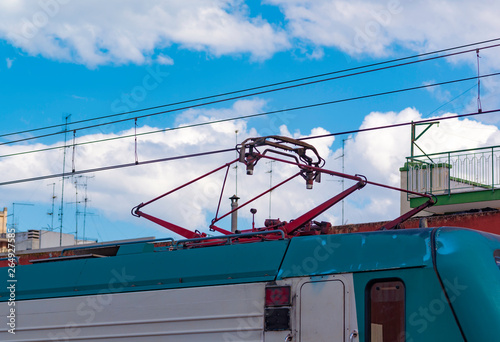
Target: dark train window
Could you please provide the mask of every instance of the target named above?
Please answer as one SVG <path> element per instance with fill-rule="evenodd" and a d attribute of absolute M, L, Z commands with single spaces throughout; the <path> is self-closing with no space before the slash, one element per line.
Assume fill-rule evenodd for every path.
<path fill-rule="evenodd" d="M 377 280 L 368 284 L 366 292 L 367 305 L 367 324 L 366 329 L 367 341 L 372 342 L 405 342 L 405 288 L 404 283 L 400 280 Z"/>
<path fill-rule="evenodd" d="M 500 250 L 495 250 L 494 253 L 494 257 L 497 265 L 500 269 Z"/>

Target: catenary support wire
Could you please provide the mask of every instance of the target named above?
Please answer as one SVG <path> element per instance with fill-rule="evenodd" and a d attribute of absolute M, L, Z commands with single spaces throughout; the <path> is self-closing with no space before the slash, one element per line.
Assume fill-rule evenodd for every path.
<path fill-rule="evenodd" d="M 418 90 L 433 87 L 469 81 L 478 79 L 476 75 L 471 77 L 436 83 L 401 89 L 399 89 L 383 92 L 336 100 L 311 104 L 295 107 L 287 108 L 286 112 L 308 109 L 328 105 L 371 98 L 404 92 Z M 274 110 L 276 111 L 271 111 L 235 117 L 205 122 L 182 126 L 151 131 L 136 134 L 140 136 L 146 135 L 171 131 L 202 126 L 243 119 L 253 118 L 261 116 L 265 116 L 273 114 L 282 113 L 284 110 Z M 134 134 L 97 140 L 82 142 L 78 145 L 84 145 L 128 138 L 136 136 Z M 9 157 L 24 154 L 40 152 L 61 148 L 61 146 L 56 146 L 56 147 L 20 152 L 4 155 L 0 155 L 0 158 L 5 157 Z M 500 75 L 500 72 L 498 72 L 479 76 L 482 78 L 492 77 Z"/>
<path fill-rule="evenodd" d="M 431 55 L 470 47 L 500 41 L 500 38 L 486 40 L 452 47 L 419 54 L 389 60 L 350 68 L 323 73 L 269 84 L 253 87 L 217 94 L 187 100 L 139 109 L 125 112 L 101 116 L 93 118 L 74 121 L 70 124 L 77 124 L 105 119 L 151 110 L 177 105 L 215 98 L 250 91 L 286 84 L 322 77 L 330 75 L 358 70 L 407 60 L 411 59 L 420 58 Z M 37 128 L 10 133 L 0 134 L 0 137 L 30 133 L 37 131 L 61 127 L 58 125 L 53 125 L 44 127 Z M 480 49 L 488 48 L 488 46 L 484 47 Z"/>
<path fill-rule="evenodd" d="M 260 91 L 242 95 L 235 96 L 223 99 L 206 102 L 172 109 L 153 113 L 146 114 L 141 116 L 137 116 L 137 118 L 141 118 L 154 116 L 193 108 L 197 108 L 205 106 L 244 98 L 254 96 L 300 87 L 343 78 L 384 70 L 390 69 L 403 66 L 449 57 L 471 52 L 478 50 L 476 49 L 471 49 L 469 50 L 461 51 L 444 55 L 438 56 L 392 65 L 352 73 L 348 74 L 331 77 L 324 79 L 311 81 L 279 88 Z M 55 132 L 43 135 L 42 135 L 0 143 L 0 145 L 9 144 L 28 140 L 32 140 L 57 135 L 64 132 Z M 76 128 L 82 130 L 129 121 L 134 120 L 130 118 L 126 118 L 109 122 Z M 500 46 L 499 44 L 482 47 L 479 49 L 486 49 L 498 47 Z"/>
<path fill-rule="evenodd" d="M 476 50 L 477 60 L 477 83 L 478 91 L 477 102 L 478 112 L 482 112 L 481 95 L 481 86 L 480 81 L 481 83 L 480 70 L 480 50 L 478 49 Z"/>
<path fill-rule="evenodd" d="M 350 134 L 358 133 L 376 130 L 394 128 L 404 126 L 411 125 L 411 122 L 408 122 L 391 125 L 373 127 L 362 129 L 352 130 L 320 135 L 297 139 L 298 140 L 305 140 L 322 138 Z M 138 165 L 145 165 L 157 163 L 190 158 L 229 152 L 234 152 L 235 148 L 230 148 L 228 149 L 216 150 L 172 157 L 168 157 L 144 161 Z M 54 174 L 42 176 L 0 182 L 0 186 L 16 184 L 47 179 L 69 176 L 71 174 L 63 173 L 61 174 Z M 127 163 L 82 170 L 76 171 L 72 174 L 83 174 L 111 170 L 136 166 L 136 163 Z M 487 114 L 499 113 L 500 109 L 493 110 L 456 115 L 447 117 L 440 118 L 441 121 L 447 120 Z M 427 119 L 423 120 L 415 121 L 412 123 L 424 123 L 433 121 L 436 119 Z"/>

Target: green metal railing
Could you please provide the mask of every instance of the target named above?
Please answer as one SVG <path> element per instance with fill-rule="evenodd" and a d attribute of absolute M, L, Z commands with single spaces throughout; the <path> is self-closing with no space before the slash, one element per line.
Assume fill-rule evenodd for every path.
<path fill-rule="evenodd" d="M 407 171 L 407 189 L 415 192 L 430 193 L 438 195 L 487 190 L 494 190 L 500 188 L 500 146 L 495 146 L 491 147 L 471 149 L 423 155 L 411 157 L 406 157 L 407 161 L 404 169 Z"/>

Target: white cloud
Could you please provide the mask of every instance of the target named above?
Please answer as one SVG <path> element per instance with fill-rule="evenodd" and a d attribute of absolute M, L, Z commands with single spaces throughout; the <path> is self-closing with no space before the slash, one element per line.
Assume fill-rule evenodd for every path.
<path fill-rule="evenodd" d="M 231 108 L 207 109 L 189 109 L 176 117 L 176 124 L 181 125 L 197 123 L 230 118 L 255 114 L 263 112 L 266 104 L 266 101 L 262 99 L 255 99 L 251 100 L 239 100 L 235 102 Z"/>
<path fill-rule="evenodd" d="M 418 51 L 439 49 L 450 46 L 496 38 L 494 32 L 500 31 L 500 23 L 494 14 L 500 12 L 500 2 L 493 0 L 483 0 L 475 3 L 466 0 L 452 1 L 448 0 L 442 1 L 425 0 L 421 1 L 410 1 L 390 0 L 379 2 L 364 0 L 349 1 L 344 0 L 268 0 L 266 2 L 280 7 L 288 20 L 289 30 L 292 36 L 312 43 L 318 46 L 337 47 L 351 55 L 368 54 L 378 56 L 386 56 L 391 54 L 395 43 Z"/>
<path fill-rule="evenodd" d="M 101 214 L 111 220 L 121 220 L 149 225 L 143 218 L 140 222 L 129 214 L 131 208 L 225 163 L 234 158 L 235 154 L 228 153 L 221 155 L 217 154 L 209 156 L 155 164 L 150 164 L 96 173 L 88 189 L 93 208 L 100 208 Z M 227 122 L 211 125 L 138 136 L 138 156 L 140 162 L 162 158 L 230 148 L 235 146 L 235 131 L 238 130 L 240 139 L 257 135 L 256 130 L 247 128 L 245 120 L 235 122 Z M 173 202 L 165 201 L 147 208 L 146 213 L 150 210 L 158 216 L 194 230 L 206 227 L 208 212 L 215 210 L 223 171 L 200 182 L 184 191 L 169 197 Z M 134 128 L 120 133 L 100 134 L 92 134 L 77 138 L 77 143 L 95 140 L 113 139 L 104 143 L 88 144 L 77 146 L 74 155 L 71 147 L 66 150 L 66 172 L 71 171 L 73 160 L 76 170 L 99 168 L 105 166 L 135 163 L 135 149 L 134 138 L 112 140 L 116 137 L 134 135 Z M 21 179 L 62 173 L 63 155 L 61 148 L 44 152 L 0 159 L 0 168 L 5 180 Z M 179 122 L 185 122 L 187 116 L 195 122 L 202 122 L 210 118 L 242 115 L 251 110 L 259 110 L 266 103 L 261 100 L 250 101 L 243 100 L 219 112 L 212 110 L 198 110 L 195 116 L 191 110 L 179 115 Z M 1 195 L 14 201 L 21 199 L 39 202 L 48 202 L 51 190 L 42 184 L 30 182 L 9 186 L 5 186 L 0 189 Z M 29 150 L 45 149 L 61 145 L 61 142 L 50 145 L 39 144 L 16 146 L 0 145 L 0 155 L 17 153 Z M 67 201 L 71 202 L 73 180 L 66 179 Z M 145 126 L 137 129 L 139 134 L 144 132 L 158 130 L 158 128 Z M 46 183 L 53 182 L 51 178 Z"/>
<path fill-rule="evenodd" d="M 371 131 L 359 134 L 352 140 L 346 141 L 346 163 L 351 165 L 357 160 L 362 160 L 362 163 L 355 163 L 356 166 L 368 169 L 372 173 L 371 177 L 375 177 L 379 180 L 383 179 L 387 181 L 387 176 L 397 174 L 398 169 L 404 161 L 404 157 L 409 154 L 410 146 L 409 142 L 410 136 L 410 130 L 408 126 L 404 128 L 393 128 L 380 131 Z M 366 116 L 360 128 L 369 128 L 413 121 L 420 119 L 419 113 L 415 109 L 408 108 L 399 113 L 391 112 L 385 113 L 373 112 Z M 391 181 L 395 177 L 390 177 Z M 371 166 L 366 168 L 367 164 Z"/>
<path fill-rule="evenodd" d="M 345 153 L 344 157 L 345 173 L 353 175 L 358 174 L 366 176 L 368 180 L 400 188 L 400 170 L 410 153 L 410 125 L 388 129 L 364 132 L 352 136 L 345 141 Z M 496 126 L 484 124 L 471 119 L 442 119 L 455 114 L 447 113 L 430 119 L 440 120 L 439 126 L 434 125 L 418 141 L 419 146 L 427 153 L 435 153 L 497 145 L 500 141 L 500 131 Z M 272 217 L 278 217 L 283 220 L 294 218 L 341 191 L 342 186 L 341 178 L 324 175 L 320 184 L 315 184 L 313 191 L 306 191 L 304 181 L 300 179 L 287 185 L 285 189 L 273 192 Z M 400 204 L 400 192 L 369 185 L 345 198 L 345 218 L 350 223 L 372 222 L 392 219 L 399 216 Z M 360 128 L 370 128 L 421 120 L 423 115 L 411 107 L 399 112 L 373 112 L 366 116 Z M 315 146 L 326 161 L 325 169 L 342 172 L 342 149 L 332 150 L 333 137 L 309 140 L 307 142 Z M 269 184 L 269 164 L 259 164 L 253 176 L 255 184 Z M 298 138 L 308 136 L 328 134 L 326 130 L 320 127 L 314 129 L 307 135 L 298 132 L 291 133 L 286 125 L 281 125 L 279 134 Z M 341 204 L 339 203 L 326 213 L 320 216 L 318 220 L 325 220 L 339 225 L 341 221 Z M 296 171 L 293 167 L 280 167 L 274 163 L 273 168 L 273 185 Z M 268 211 L 267 206 L 268 196 L 256 205 L 259 210 L 259 219 L 267 218 Z M 344 185 L 346 189 L 355 183 L 346 179 Z M 425 127 L 421 126 L 416 129 L 419 134 Z M 419 150 L 416 154 L 421 154 Z"/>
<path fill-rule="evenodd" d="M 235 152 L 206 156 L 98 172 L 89 184 L 88 189 L 91 207 L 109 219 L 143 225 L 144 229 L 140 234 L 150 236 L 166 230 L 143 219 L 133 218 L 129 212 L 136 205 L 151 199 L 234 159 Z M 399 187 L 399 171 L 410 151 L 410 127 L 405 126 L 379 131 L 369 131 L 352 136 L 345 144 L 345 173 L 363 175 L 372 181 Z M 168 157 L 230 148 L 234 146 L 236 129 L 239 141 L 260 134 L 244 120 L 140 136 L 138 140 L 138 154 L 140 162 Z M 206 228 L 216 209 L 225 169 L 147 207 L 143 211 L 192 230 Z M 271 209 L 268 194 L 250 206 L 258 209 L 256 224 L 261 226 L 271 210 L 271 217 L 289 221 L 341 191 L 340 178 L 324 176 L 320 184 L 315 184 L 313 190 L 306 190 L 304 180 L 299 178 L 272 193 Z M 441 121 L 439 127 L 433 126 L 418 142 L 426 153 L 430 153 L 500 144 L 500 132 L 497 127 L 483 124 L 473 120 L 443 119 L 451 113 L 434 118 Z M 368 185 L 346 199 L 346 219 L 351 223 L 391 219 L 399 215 L 399 193 Z M 71 170 L 73 158 L 77 170 L 120 164 L 135 163 L 135 147 L 133 137 L 101 143 L 77 146 L 74 159 L 71 147 L 67 149 L 66 170 Z M 61 149 L 44 152 L 0 159 L 0 171 L 5 181 L 15 179 L 61 173 L 63 154 Z M 298 171 L 293 167 L 263 160 L 257 165 L 253 176 L 246 176 L 243 164 L 238 167 L 238 194 L 243 202 Z M 15 201 L 44 203 L 48 207 L 52 188 L 46 185 L 55 181 L 51 179 L 43 182 L 33 182 L 0 187 L 0 196 Z M 245 113 L 249 111 L 262 109 L 266 102 L 262 100 L 236 102 L 231 108 L 187 111 L 179 115 L 178 125 Z M 400 112 L 374 112 L 367 115 L 360 128 L 366 128 L 418 120 L 423 116 L 416 109 L 408 108 Z M 326 160 L 325 168 L 341 172 L 341 150 L 332 150 L 334 137 L 308 140 Z M 229 210 L 229 198 L 235 191 L 235 169 L 229 168 L 228 181 L 222 201 L 221 213 Z M 29 149 L 41 149 L 57 145 L 32 144 L 20 146 L 0 146 L 0 155 L 19 152 Z M 306 134 L 299 132 L 290 133 L 287 125 L 281 125 L 280 134 L 297 137 L 329 134 L 324 128 L 318 127 Z M 78 138 L 78 142 L 131 135 L 135 131 L 131 129 L 120 133 L 88 135 Z M 318 219 L 340 224 L 340 204 Z M 72 202 L 74 194 L 73 180 L 66 179 L 66 202 Z M 243 230 L 250 219 L 249 207 L 241 210 Z M 138 134 L 158 128 L 146 126 L 138 128 Z M 345 187 L 351 186 L 353 181 L 345 180 Z M 227 221 L 220 225 L 224 228 L 229 228 Z"/>
<path fill-rule="evenodd" d="M 189 0 L 180 2 L 117 0 L 102 2 L 96 0 L 82 1 L 52 0 L 43 1 L 15 0 L 0 2 L 0 37 L 30 54 L 58 60 L 80 63 L 93 67 L 105 64 L 120 64 L 129 63 L 142 64 L 155 62 L 172 66 L 175 56 L 162 55 L 162 50 L 179 48 L 207 52 L 213 56 L 249 54 L 253 59 L 268 59 L 279 51 L 296 48 L 311 58 L 323 58 L 323 47 L 337 48 L 351 56 L 391 56 L 398 46 L 421 52 L 495 38 L 494 32 L 500 32 L 500 23 L 494 14 L 500 12 L 500 2 L 494 0 L 468 1 L 434 1 L 430 0 L 414 1 L 389 0 L 382 2 L 363 0 L 265 0 L 268 5 L 278 6 L 285 16 L 286 28 L 272 25 L 260 16 L 250 16 L 247 5 L 242 0 Z M 497 49 L 481 51 L 483 71 L 493 70 L 498 61 Z M 450 59 L 450 62 L 466 61 L 471 65 L 475 64 L 475 54 Z"/>
<path fill-rule="evenodd" d="M 85 64 L 90 67 L 106 64 L 117 64 L 130 63 L 143 64 L 155 59 L 162 63 L 171 64 L 171 60 L 165 56 L 154 58 L 156 52 L 166 47 L 177 45 L 183 48 L 207 52 L 216 56 L 227 54 L 248 54 L 257 59 L 266 59 L 289 45 L 286 34 L 259 17 L 247 17 L 245 5 L 236 0 L 189 0 L 181 2 L 167 2 L 158 0 L 145 2 L 139 2 L 131 0 L 113 0 L 104 2 L 95 0 L 83 1 L 52 0 L 40 2 L 25 0 L 0 2 L 0 38 L 6 39 L 15 46 L 33 55 L 41 55 L 47 58 Z"/>
<path fill-rule="evenodd" d="M 12 66 L 15 59 L 7 58 L 6 59 L 7 68 L 10 69 Z"/>
<path fill-rule="evenodd" d="M 336 48 L 346 53 L 347 58 L 374 57 L 383 57 L 388 58 L 397 54 L 401 47 L 419 53 L 443 49 L 498 38 L 497 32 L 500 32 L 500 23 L 495 14 L 500 12 L 500 2 L 493 0 L 468 1 L 464 0 L 448 0 L 438 1 L 428 0 L 414 1 L 392 0 L 381 1 L 355 0 L 265 0 L 269 4 L 279 6 L 285 17 L 287 24 L 286 29 L 295 46 L 307 46 L 315 51 L 319 51 L 324 48 Z M 482 79 L 482 97 L 483 110 L 496 109 L 500 104 L 497 94 L 500 90 L 500 83 L 494 78 Z M 500 61 L 499 47 L 480 50 L 480 66 L 481 74 L 496 72 Z M 469 53 L 447 58 L 447 61 L 453 65 L 465 64 L 472 68 L 474 76 L 477 68 L 477 60 L 475 50 Z M 448 101 L 452 96 L 445 91 L 437 89 L 433 91 L 439 100 Z M 454 110 L 476 111 L 477 107 L 476 100 Z M 498 123 L 498 119 L 491 116 L 488 120 Z M 497 40 L 486 45 L 498 44 Z"/>
<path fill-rule="evenodd" d="M 399 169 L 410 155 L 410 126 L 403 126 L 389 129 L 370 131 L 358 134 L 351 139 L 346 141 L 345 156 L 346 173 L 359 173 L 365 175 L 369 180 L 386 184 L 391 186 L 400 187 L 400 176 Z M 484 124 L 471 119 L 442 119 L 455 114 L 447 113 L 430 119 L 440 121 L 439 126 L 434 125 L 417 141 L 418 145 L 428 154 L 498 145 L 500 141 L 500 130 L 496 126 Z M 352 197 L 357 203 L 351 201 L 347 211 L 351 223 L 385 220 L 399 215 L 399 193 L 371 186 L 367 186 Z M 360 128 L 366 128 L 415 121 L 422 119 L 422 114 L 410 107 L 398 113 L 394 112 L 381 113 L 373 112 L 366 116 Z M 417 127 L 417 135 L 424 130 L 425 126 Z M 420 151 L 416 149 L 415 155 L 422 155 Z"/>
<path fill-rule="evenodd" d="M 446 90 L 439 86 L 434 86 L 430 87 L 427 87 L 426 90 L 431 94 L 438 100 L 442 102 L 447 102 L 451 100 L 452 98 L 450 91 Z M 436 81 L 435 80 L 431 80 L 429 81 L 423 82 L 423 85 L 428 86 L 436 83 Z"/>
<path fill-rule="evenodd" d="M 266 0 L 267 5 L 278 6 L 285 16 L 286 28 L 272 25 L 260 16 L 250 16 L 247 5 L 242 0 L 189 0 L 180 2 L 155 0 L 141 3 L 133 0 L 87 1 L 48 0 L 44 1 L 12 0 L 0 2 L 0 37 L 31 54 L 59 60 L 81 63 L 93 67 L 104 64 L 147 63 L 154 61 L 169 65 L 173 63 L 172 58 L 158 52 L 165 48 L 176 47 L 207 52 L 216 56 L 231 54 L 249 54 L 255 59 L 271 58 L 276 52 L 295 47 L 311 58 L 323 58 L 322 47 L 335 47 L 352 56 L 390 56 L 397 45 L 417 51 L 427 51 L 495 38 L 495 32 L 500 32 L 500 23 L 494 14 L 500 12 L 500 3 L 494 0 L 468 1 L 436 1 L 430 0 L 414 1 L 390 0 L 379 2 L 364 0 Z M 487 71 L 498 62 L 498 52 L 485 50 L 481 53 Z M 471 56 L 455 58 L 449 61 L 465 60 L 475 64 L 475 56 Z"/>
<path fill-rule="evenodd" d="M 162 65 L 172 65 L 174 64 L 174 60 L 171 57 L 161 54 L 157 57 L 157 62 Z"/>
<path fill-rule="evenodd" d="M 389 181 L 393 186 L 398 184 L 399 176 L 398 167 L 402 167 L 406 157 L 410 155 L 410 125 L 382 130 L 370 131 L 358 134 L 353 139 L 346 142 L 346 162 L 352 172 L 357 172 L 356 169 L 368 170 L 369 172 L 366 176 L 376 181 Z M 500 132 L 498 127 L 481 123 L 471 119 L 443 119 L 456 114 L 446 113 L 442 115 L 430 118 L 425 118 L 435 121 L 439 121 L 439 125 L 434 125 L 416 142 L 427 154 L 489 146 L 493 145 L 500 137 Z M 394 112 L 381 113 L 373 112 L 366 116 L 360 128 L 368 128 L 421 120 L 423 115 L 410 107 L 398 113 Z M 426 127 L 417 127 L 417 135 Z M 422 154 L 417 148 L 414 155 Z"/>

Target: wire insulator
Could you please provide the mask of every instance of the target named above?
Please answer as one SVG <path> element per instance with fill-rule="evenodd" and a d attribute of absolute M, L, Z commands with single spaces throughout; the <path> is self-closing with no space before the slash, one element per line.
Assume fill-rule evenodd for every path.
<path fill-rule="evenodd" d="M 137 118 L 135 118 L 135 134 L 134 132 L 135 138 L 135 164 L 137 165 L 139 163 L 138 160 L 138 154 L 137 137 Z"/>
<path fill-rule="evenodd" d="M 72 155 L 72 173 L 75 173 L 76 168 L 75 165 L 75 160 L 76 142 L 76 130 L 73 130 L 73 138 Z"/>
<path fill-rule="evenodd" d="M 480 57 L 481 59 L 479 52 L 481 51 L 478 49 L 476 50 L 477 60 L 477 78 L 478 86 L 477 84 L 478 90 L 478 95 L 477 99 L 478 113 L 481 113 L 482 111 L 481 97 L 480 88 L 481 90 L 480 83 L 480 77 L 481 79 L 480 72 Z"/>

